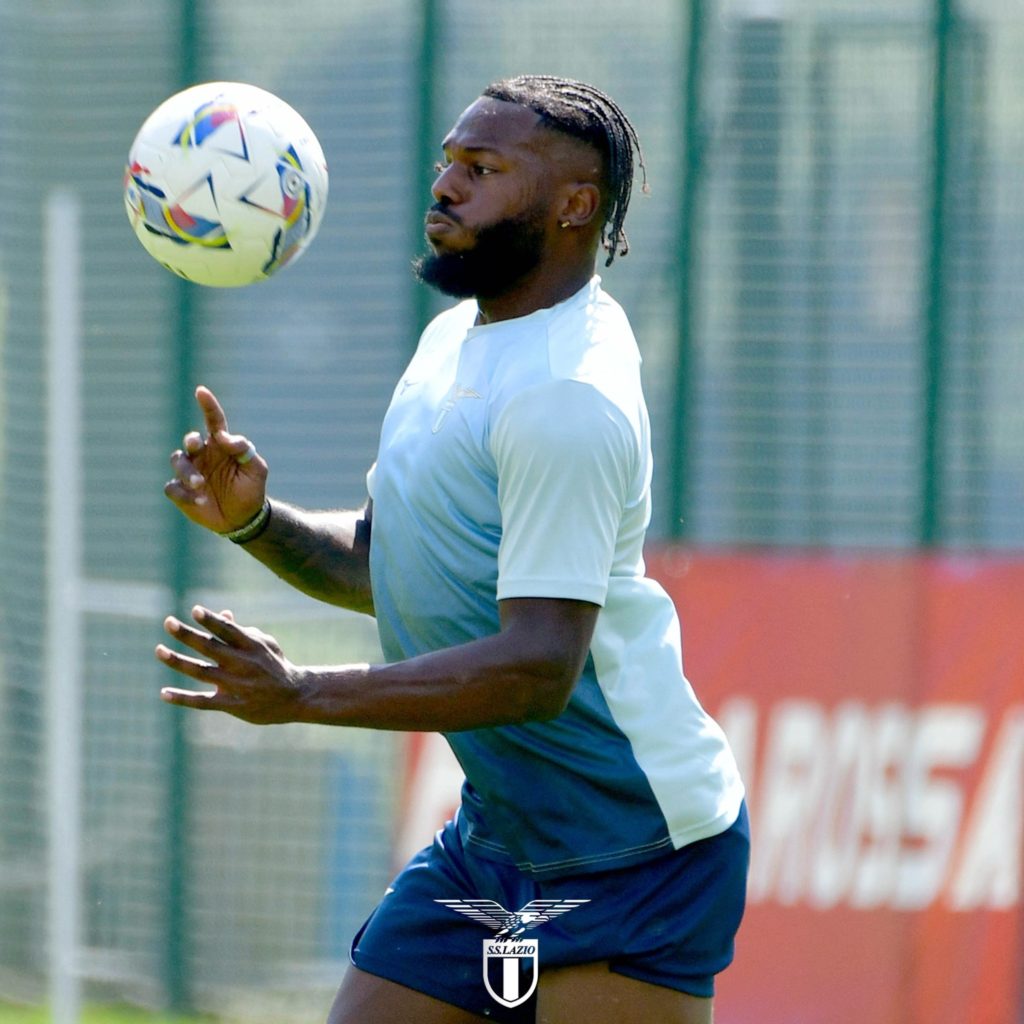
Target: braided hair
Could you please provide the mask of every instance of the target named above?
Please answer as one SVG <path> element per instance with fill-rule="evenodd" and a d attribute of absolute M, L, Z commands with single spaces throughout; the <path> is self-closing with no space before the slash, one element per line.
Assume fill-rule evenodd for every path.
<path fill-rule="evenodd" d="M 525 75 L 494 82 L 483 91 L 483 96 L 524 106 L 538 114 L 544 127 L 567 134 L 592 146 L 601 154 L 609 193 L 601 235 L 602 246 L 609 254 L 605 265 L 610 266 L 617 255 L 625 256 L 630 248 L 623 226 L 631 194 L 634 174 L 634 149 L 643 177 L 643 192 L 648 193 L 646 168 L 637 133 L 628 118 L 611 98 L 593 86 L 575 80 L 545 75 Z"/>

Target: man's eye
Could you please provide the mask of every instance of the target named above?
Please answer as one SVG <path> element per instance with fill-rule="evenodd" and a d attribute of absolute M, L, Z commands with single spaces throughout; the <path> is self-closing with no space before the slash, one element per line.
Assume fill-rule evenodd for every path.
<path fill-rule="evenodd" d="M 467 169 L 472 176 L 487 176 L 496 173 L 496 169 L 487 165 L 477 164 L 470 164 Z M 434 172 L 438 174 L 442 173 L 452 165 L 452 161 L 443 161 L 439 160 L 434 163 L 433 168 Z"/>

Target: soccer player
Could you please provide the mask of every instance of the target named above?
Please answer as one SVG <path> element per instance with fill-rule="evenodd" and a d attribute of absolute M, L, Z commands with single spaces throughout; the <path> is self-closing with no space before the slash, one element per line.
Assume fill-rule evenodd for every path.
<path fill-rule="evenodd" d="M 292 721 L 445 733 L 467 776 L 458 814 L 395 880 L 352 944 L 351 962 L 329 1017 L 330 1024 L 454 1024 L 481 1019 L 569 1024 L 708 1024 L 715 976 L 729 963 L 743 907 L 749 841 L 741 781 L 723 733 L 701 707 L 682 671 L 678 620 L 666 592 L 644 575 L 642 546 L 650 515 L 651 455 L 636 343 L 625 315 L 594 273 L 600 248 L 609 264 L 627 249 L 623 225 L 640 148 L 632 126 L 613 100 L 589 85 L 545 75 L 495 82 L 462 114 L 445 139 L 426 222 L 428 253 L 416 263 L 419 279 L 461 300 L 427 327 L 387 412 L 363 510 L 312 513 L 266 497 L 267 465 L 248 438 L 230 433 L 223 410 L 209 389 L 196 389 L 207 432 L 186 435 L 165 493 L 190 519 L 235 541 L 290 584 L 321 600 L 375 614 L 387 665 L 294 665 L 270 636 L 203 607 L 193 609 L 195 625 L 168 617 L 165 629 L 188 653 L 160 644 L 156 654 L 170 668 L 211 689 L 166 688 L 162 698 L 183 707 L 224 711 L 256 724 Z"/>

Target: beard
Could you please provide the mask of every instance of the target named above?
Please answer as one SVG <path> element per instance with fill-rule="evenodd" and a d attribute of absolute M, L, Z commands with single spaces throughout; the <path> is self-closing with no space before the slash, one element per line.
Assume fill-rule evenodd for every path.
<path fill-rule="evenodd" d="M 458 298 L 494 298 L 506 292 L 538 265 L 542 257 L 545 236 L 544 211 L 538 207 L 478 229 L 472 248 L 458 252 L 426 253 L 413 262 L 413 272 L 417 279 L 447 295 Z M 438 210 L 450 217 L 451 213 L 439 206 Z"/>

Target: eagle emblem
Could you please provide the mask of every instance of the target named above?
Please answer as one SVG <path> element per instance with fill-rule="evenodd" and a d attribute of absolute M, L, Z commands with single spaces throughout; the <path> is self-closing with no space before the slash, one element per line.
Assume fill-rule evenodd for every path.
<path fill-rule="evenodd" d="M 568 912 L 590 901 L 585 899 L 567 899 L 563 900 L 533 900 L 517 911 L 510 912 L 493 900 L 439 900 L 435 901 L 494 930 L 498 939 L 514 937 Z"/>
<path fill-rule="evenodd" d="M 435 901 L 493 930 L 494 937 L 483 941 L 483 980 L 487 991 L 494 1000 L 507 1007 L 512 1008 L 524 1003 L 536 989 L 539 973 L 537 940 L 520 938 L 524 933 L 589 902 L 588 899 L 534 900 L 512 913 L 493 900 L 456 900 L 440 899 Z"/>

